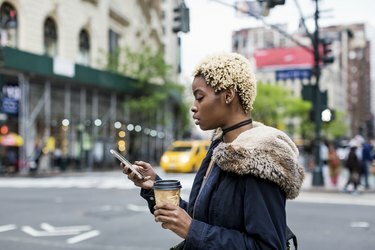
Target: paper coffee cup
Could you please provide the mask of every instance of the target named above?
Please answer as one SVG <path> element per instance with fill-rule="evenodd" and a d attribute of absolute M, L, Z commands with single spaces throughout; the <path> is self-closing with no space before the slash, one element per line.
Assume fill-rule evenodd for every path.
<path fill-rule="evenodd" d="M 180 197 L 180 190 L 182 186 L 181 187 L 180 181 L 176 180 L 159 180 L 154 183 L 154 193 L 155 197 L 156 205 L 160 204 L 161 202 L 166 203 L 172 204 L 177 206 L 179 205 Z"/>

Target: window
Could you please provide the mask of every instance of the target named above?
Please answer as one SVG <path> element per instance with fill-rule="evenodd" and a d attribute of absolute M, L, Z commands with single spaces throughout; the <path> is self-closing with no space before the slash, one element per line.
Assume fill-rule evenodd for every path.
<path fill-rule="evenodd" d="M 112 53 L 116 53 L 118 49 L 119 45 L 119 34 L 110 29 L 109 32 L 109 52 Z"/>
<path fill-rule="evenodd" d="M 245 36 L 241 39 L 243 39 L 243 43 L 242 46 L 245 50 L 247 47 L 247 37 Z"/>
<path fill-rule="evenodd" d="M 14 7 L 8 3 L 6 2 L 1 5 L 0 10 L 0 45 L 3 46 L 17 47 L 17 25 L 18 27 L 17 18 L 17 13 Z"/>
<path fill-rule="evenodd" d="M 55 21 L 51 18 L 47 18 L 44 24 L 44 50 L 45 54 L 52 57 L 57 55 L 57 30 Z"/>
<path fill-rule="evenodd" d="M 233 40 L 233 50 L 237 52 L 239 49 L 239 37 L 236 35 Z"/>
<path fill-rule="evenodd" d="M 108 64 L 110 68 L 117 68 L 119 61 L 118 63 L 119 58 L 118 54 L 119 46 L 119 34 L 110 29 L 109 32 L 109 62 Z"/>
<path fill-rule="evenodd" d="M 82 29 L 79 35 L 79 54 L 78 63 L 85 65 L 89 65 L 90 63 L 90 40 L 88 32 L 86 30 Z"/>

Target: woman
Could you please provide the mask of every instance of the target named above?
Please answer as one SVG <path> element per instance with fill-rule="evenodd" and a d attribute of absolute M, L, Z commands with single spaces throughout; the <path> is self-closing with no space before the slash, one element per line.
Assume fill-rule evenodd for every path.
<path fill-rule="evenodd" d="M 152 187 L 155 180 L 159 178 L 149 163 L 138 161 L 135 166 L 148 178 L 142 181 L 138 179 L 124 167 L 124 173 L 138 186 L 142 187 L 141 194 L 147 201 L 156 221 L 161 223 L 162 227 L 172 231 L 184 239 L 179 249 L 286 249 L 286 219 L 285 204 L 287 198 L 293 199 L 297 196 L 304 177 L 303 169 L 297 163 L 298 151 L 295 145 L 287 135 L 276 129 L 254 122 L 249 118 L 256 95 L 256 80 L 250 69 L 248 60 L 239 54 L 228 53 L 208 57 L 195 68 L 192 90 L 195 100 L 191 109 L 196 124 L 203 130 L 216 129 L 211 146 L 195 178 L 188 203 L 182 200 L 179 207 L 166 204 L 155 206 Z"/>

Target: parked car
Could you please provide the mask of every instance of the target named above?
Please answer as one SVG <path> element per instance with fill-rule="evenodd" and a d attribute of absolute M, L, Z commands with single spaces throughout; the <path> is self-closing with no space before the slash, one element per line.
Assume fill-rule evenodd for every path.
<path fill-rule="evenodd" d="M 187 141 L 177 141 L 173 142 L 171 146 L 165 151 L 161 158 L 160 163 L 161 168 L 166 172 L 196 172 L 199 168 L 207 152 L 211 142 L 208 140 L 191 140 Z"/>

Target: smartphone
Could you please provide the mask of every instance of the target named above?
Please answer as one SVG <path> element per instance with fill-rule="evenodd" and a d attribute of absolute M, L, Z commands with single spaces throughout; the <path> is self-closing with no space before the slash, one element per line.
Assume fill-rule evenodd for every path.
<path fill-rule="evenodd" d="M 110 152 L 113 155 L 124 164 L 133 172 L 135 173 L 140 180 L 144 179 L 144 176 L 136 170 L 132 164 L 123 156 L 118 152 L 115 150 L 111 149 Z"/>

